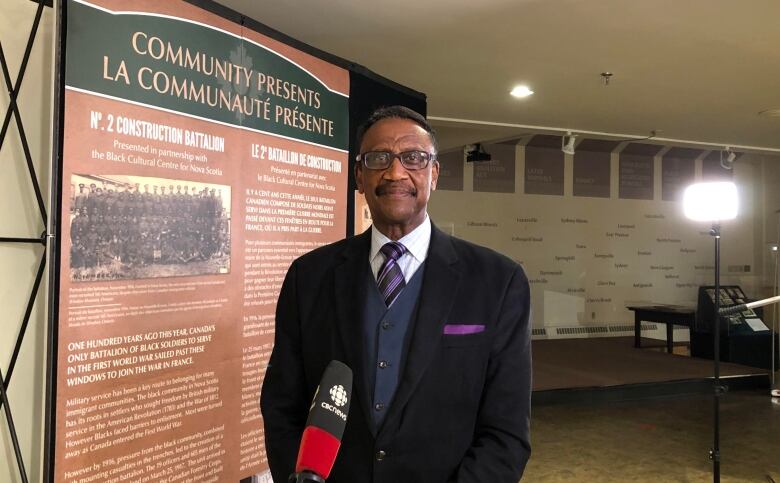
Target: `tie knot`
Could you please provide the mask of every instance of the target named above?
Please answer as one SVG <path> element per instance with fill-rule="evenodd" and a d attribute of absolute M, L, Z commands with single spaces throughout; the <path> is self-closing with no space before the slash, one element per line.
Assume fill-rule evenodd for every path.
<path fill-rule="evenodd" d="M 396 261 L 405 253 L 407 249 L 403 244 L 396 242 L 388 242 L 379 249 L 384 254 L 387 259 L 391 259 Z"/>

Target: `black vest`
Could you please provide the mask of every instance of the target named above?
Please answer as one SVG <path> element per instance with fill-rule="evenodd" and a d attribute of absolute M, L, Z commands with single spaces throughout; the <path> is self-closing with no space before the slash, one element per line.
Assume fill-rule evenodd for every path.
<path fill-rule="evenodd" d="M 391 306 L 387 308 L 370 269 L 367 272 L 369 286 L 363 305 L 363 332 L 365 371 L 368 381 L 367 387 L 372 391 L 371 412 L 372 432 L 376 434 L 392 402 L 402 371 L 416 314 L 417 302 L 421 291 L 424 268 L 424 262 L 417 270 Z"/>

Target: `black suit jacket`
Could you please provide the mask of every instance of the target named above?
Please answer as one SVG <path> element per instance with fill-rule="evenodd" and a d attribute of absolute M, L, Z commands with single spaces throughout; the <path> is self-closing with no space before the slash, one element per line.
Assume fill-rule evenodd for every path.
<path fill-rule="evenodd" d="M 320 248 L 295 260 L 286 276 L 277 305 L 275 344 L 264 381 L 261 398 L 267 454 L 274 481 L 282 483 L 293 470 L 311 399 L 327 364 L 334 359 L 347 363 L 354 371 L 353 397 L 342 443 L 329 483 L 432 483 L 436 482 L 515 483 L 521 476 L 531 451 L 529 431 L 531 386 L 530 301 L 528 281 L 521 267 L 498 253 L 447 235 L 433 227 L 413 334 L 394 400 L 376 436 L 372 435 L 368 421 L 371 399 L 364 371 L 361 313 L 371 236 L 370 231 Z M 462 335 L 445 334 L 445 325 L 485 325 L 484 332 Z"/>

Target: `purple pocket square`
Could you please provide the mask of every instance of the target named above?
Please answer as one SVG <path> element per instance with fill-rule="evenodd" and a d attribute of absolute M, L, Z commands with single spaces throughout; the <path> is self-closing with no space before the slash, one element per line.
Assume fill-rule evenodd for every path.
<path fill-rule="evenodd" d="M 449 324 L 444 326 L 444 335 L 463 335 L 474 334 L 482 332 L 486 329 L 484 325 Z"/>

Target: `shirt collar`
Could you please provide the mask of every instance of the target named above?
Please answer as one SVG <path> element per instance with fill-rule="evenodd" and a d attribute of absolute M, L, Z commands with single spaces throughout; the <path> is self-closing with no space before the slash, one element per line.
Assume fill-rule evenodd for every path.
<path fill-rule="evenodd" d="M 425 260 L 430 243 L 431 231 L 432 231 L 430 219 L 426 211 L 425 220 L 417 227 L 412 231 L 397 241 L 406 247 L 409 254 L 413 256 L 417 261 L 421 263 Z M 379 251 L 383 245 L 393 240 L 391 240 L 379 231 L 376 227 L 372 225 L 372 229 L 371 249 L 369 255 L 369 260 L 373 260 L 378 255 Z"/>

